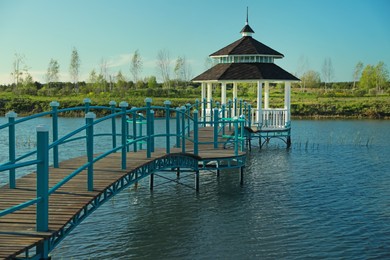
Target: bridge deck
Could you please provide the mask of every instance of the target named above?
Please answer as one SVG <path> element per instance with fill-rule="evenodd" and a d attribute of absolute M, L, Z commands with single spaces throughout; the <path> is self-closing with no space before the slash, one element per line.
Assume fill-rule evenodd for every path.
<path fill-rule="evenodd" d="M 65 225 L 69 225 L 74 217 L 82 211 L 86 205 L 103 194 L 111 185 L 136 168 L 149 162 L 155 159 L 166 155 L 165 149 L 158 149 L 152 153 L 152 158 L 146 158 L 146 151 L 132 152 L 127 153 L 127 170 L 120 169 L 121 163 L 121 152 L 112 154 L 98 162 L 94 166 L 94 191 L 87 191 L 87 173 L 84 171 L 72 179 L 50 196 L 49 203 L 49 232 L 36 232 L 36 206 L 31 206 L 0 218 L 0 259 L 6 259 L 15 257 L 31 248 L 35 247 L 45 239 L 49 239 L 56 235 Z M 9 189 L 7 185 L 0 188 L 0 210 L 5 209 L 36 197 L 36 174 L 34 172 L 17 179 L 16 189 Z M 49 172 L 49 187 L 52 187 L 66 176 L 86 162 L 86 157 L 78 157 L 61 162 L 58 169 L 50 167 Z M 234 151 L 221 148 L 214 149 L 211 145 L 199 145 L 199 156 L 203 159 L 234 158 Z M 212 134 L 211 129 L 204 128 L 199 131 L 200 140 L 208 140 Z M 172 148 L 171 153 L 181 152 L 181 148 Z M 191 150 L 187 149 L 185 151 L 191 153 Z M 192 148 L 189 143 L 187 148 Z"/>

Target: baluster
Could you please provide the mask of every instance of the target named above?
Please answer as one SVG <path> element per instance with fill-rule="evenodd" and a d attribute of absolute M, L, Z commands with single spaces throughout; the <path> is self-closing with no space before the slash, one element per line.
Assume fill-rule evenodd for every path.
<path fill-rule="evenodd" d="M 8 119 L 9 125 L 8 129 L 9 131 L 9 160 L 11 164 L 14 164 L 16 159 L 16 145 L 15 130 L 15 126 L 14 122 L 17 115 L 18 114 L 13 111 L 11 111 L 5 114 Z M 16 170 L 14 169 L 10 169 L 9 172 L 9 185 L 10 189 L 14 189 L 16 186 L 16 176 L 15 178 Z"/>

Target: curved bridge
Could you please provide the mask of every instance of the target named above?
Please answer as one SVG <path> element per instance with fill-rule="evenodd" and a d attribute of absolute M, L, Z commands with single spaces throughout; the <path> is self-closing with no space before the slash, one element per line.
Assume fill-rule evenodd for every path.
<path fill-rule="evenodd" d="M 153 186 L 154 173 L 162 170 L 185 171 L 194 171 L 195 190 L 199 191 L 199 172 L 210 168 L 219 171 L 226 168 L 239 168 L 241 183 L 246 154 L 243 150 L 245 138 L 242 132 L 245 121 L 237 119 L 231 120 L 220 118 L 216 112 L 213 121 L 206 124 L 198 120 L 197 108 L 189 105 L 176 109 L 170 108 L 170 102 L 165 102 L 163 107 L 151 106 L 151 100 L 146 98 L 146 107 L 127 109 L 127 103 L 122 102 L 118 109 L 112 101 L 109 107 L 92 107 L 89 102 L 85 102 L 85 106 L 58 110 L 58 103 L 51 102 L 53 110 L 17 120 L 14 112 L 7 113 L 8 123 L 0 125 L 0 129 L 8 129 L 9 161 L 0 165 L 1 178 L 8 172 L 8 183 L 0 188 L 0 259 L 49 259 L 49 253 L 80 223 L 100 206 L 125 188 L 149 176 L 151 190 Z M 47 115 L 52 116 L 52 143 L 49 142 L 49 127 L 40 125 L 36 129 L 36 148 L 18 157 L 17 148 L 15 144 L 18 131 L 14 130 L 25 122 Z M 59 114 L 77 110 L 85 111 L 86 123 L 75 130 L 60 137 L 58 131 Z M 84 141 L 86 153 L 74 158 L 61 160 L 63 144 L 77 141 Z M 154 113 L 160 109 L 166 123 L 164 133 L 155 133 L 155 122 Z M 103 154 L 95 152 L 94 145 L 104 136 L 111 138 L 112 143 Z M 96 126 L 105 121 L 111 122 L 111 133 L 94 133 Z M 36 171 L 16 179 L 16 171 L 27 166 L 36 166 Z M 95 120 L 96 116 L 92 111 L 100 110 L 110 111 L 109 115 Z M 230 149 L 225 148 L 226 139 L 222 138 L 225 131 L 231 131 Z M 120 133 L 116 132 L 115 118 L 121 118 Z M 164 139 L 162 147 L 155 147 L 155 140 Z M 172 122 L 175 130 L 171 132 Z"/>

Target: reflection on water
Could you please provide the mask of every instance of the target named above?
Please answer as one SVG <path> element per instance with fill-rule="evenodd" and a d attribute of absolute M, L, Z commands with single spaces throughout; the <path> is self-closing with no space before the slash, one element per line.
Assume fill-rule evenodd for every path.
<path fill-rule="evenodd" d="M 293 121 L 293 147 L 286 151 L 283 143 L 274 142 L 271 146 L 261 151 L 255 149 L 248 155 L 244 186 L 239 185 L 238 170 L 223 171 L 219 178 L 209 172 L 202 172 L 200 194 L 187 187 L 156 178 L 156 187 L 153 192 L 149 192 L 147 180 L 142 181 L 137 189 L 132 187 L 118 195 L 95 212 L 52 252 L 53 259 L 128 259 L 132 257 L 139 259 L 197 259 L 201 258 L 216 259 L 342 258 L 347 259 L 390 258 L 390 144 L 390 140 L 385 137 L 390 127 L 390 121 L 331 121 Z M 182 174 L 181 182 L 192 186 L 194 180 L 192 175 Z M 176 178 L 175 173 L 161 173 L 170 178 Z"/>

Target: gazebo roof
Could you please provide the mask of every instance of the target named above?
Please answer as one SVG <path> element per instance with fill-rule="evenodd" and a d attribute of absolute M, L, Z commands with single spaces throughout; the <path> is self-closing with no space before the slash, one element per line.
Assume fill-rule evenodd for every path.
<path fill-rule="evenodd" d="M 280 67 L 273 63 L 220 63 L 194 78 L 192 81 L 226 81 L 251 80 L 259 80 L 282 81 L 286 80 L 293 81 L 299 81 L 299 79 L 294 76 Z"/>
<path fill-rule="evenodd" d="M 240 39 L 236 41 L 217 51 L 210 55 L 210 57 L 218 56 L 231 55 L 259 55 L 276 56 L 276 58 L 282 58 L 285 56 L 280 53 L 260 42 L 256 40 L 250 36 L 245 36 Z M 247 25 L 249 29 L 253 30 Z M 245 26 L 243 30 L 246 28 Z"/>

